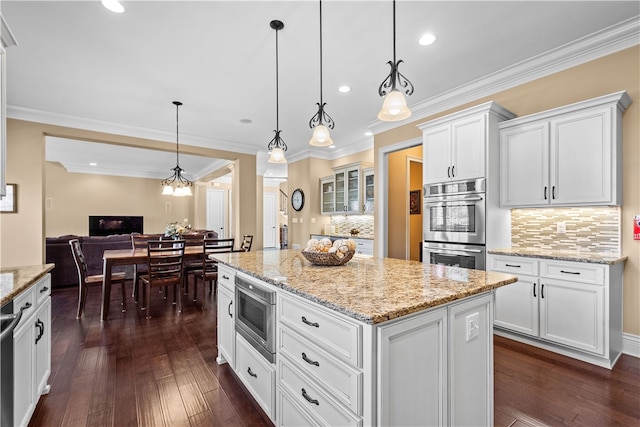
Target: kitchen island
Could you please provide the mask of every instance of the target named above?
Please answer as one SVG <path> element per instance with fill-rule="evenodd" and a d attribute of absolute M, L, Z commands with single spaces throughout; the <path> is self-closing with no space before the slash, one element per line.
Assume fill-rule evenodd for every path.
<path fill-rule="evenodd" d="M 492 352 L 493 290 L 516 281 L 513 275 L 426 264 L 404 260 L 355 257 L 345 265 L 337 267 L 314 266 L 296 250 L 219 254 L 214 257 L 219 260 L 218 335 L 219 362 L 229 362 L 240 379 L 276 425 L 493 425 L 493 356 Z M 243 317 L 243 302 L 238 300 L 237 280 L 251 282 L 276 295 L 272 327 L 274 331 L 275 353 L 274 363 L 268 362 L 234 327 Z"/>

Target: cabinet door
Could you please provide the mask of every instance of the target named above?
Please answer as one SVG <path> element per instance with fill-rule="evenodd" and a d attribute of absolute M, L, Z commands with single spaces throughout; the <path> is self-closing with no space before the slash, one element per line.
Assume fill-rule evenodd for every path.
<path fill-rule="evenodd" d="M 460 180 L 480 178 L 485 177 L 485 139 L 487 132 L 485 126 L 486 120 L 484 115 L 467 119 L 452 123 L 451 127 L 452 135 L 452 155 L 453 159 L 451 173 L 451 178 L 455 180 Z"/>
<path fill-rule="evenodd" d="M 374 213 L 374 174 L 373 170 L 368 170 L 363 173 L 364 191 L 363 199 L 364 197 L 363 209 L 363 213 Z"/>
<path fill-rule="evenodd" d="M 217 335 L 218 341 L 218 355 L 217 360 L 218 364 L 228 362 L 231 367 L 234 368 L 235 354 L 235 335 L 234 312 L 235 308 L 234 303 L 234 293 L 222 286 L 218 286 L 218 316 L 217 314 L 218 327 Z"/>
<path fill-rule="evenodd" d="M 494 325 L 500 327 L 536 337 L 538 337 L 538 327 L 539 323 L 538 318 L 538 297 L 540 292 L 538 280 L 536 277 L 518 275 L 518 282 L 498 288 L 495 292 Z"/>
<path fill-rule="evenodd" d="M 548 279 L 541 279 L 540 300 L 540 337 L 544 339 L 572 347 L 603 355 L 604 351 L 604 286 Z"/>
<path fill-rule="evenodd" d="M 335 207 L 334 212 L 341 213 L 346 211 L 346 172 L 344 171 L 334 173 L 335 185 Z"/>
<path fill-rule="evenodd" d="M 550 170 L 551 176 L 551 204 L 602 204 L 612 202 L 612 161 L 611 120 L 609 108 L 588 111 L 565 115 L 550 122 L 551 132 L 550 138 L 551 156 Z"/>
<path fill-rule="evenodd" d="M 378 371 L 378 424 L 386 426 L 423 425 L 447 425 L 447 309 L 440 309 L 405 320 L 396 322 L 388 326 L 383 326 L 378 329 L 378 354 L 380 355 Z"/>
<path fill-rule="evenodd" d="M 518 207 L 525 206 L 537 206 L 549 204 L 550 197 L 549 178 L 549 146 L 548 123 L 544 122 L 511 127 L 501 130 L 500 135 L 500 195 L 501 205 Z"/>
<path fill-rule="evenodd" d="M 451 124 L 446 124 L 423 131 L 423 169 L 424 183 L 435 183 L 451 180 L 451 168 L 452 164 L 451 151 Z"/>
<path fill-rule="evenodd" d="M 22 320 L 19 327 L 14 332 L 14 424 L 17 426 L 26 426 L 29 422 L 31 415 L 34 411 L 36 402 L 35 383 L 34 345 L 36 328 L 33 315 L 27 318 Z"/>
<path fill-rule="evenodd" d="M 345 171 L 347 192 L 346 193 L 346 209 L 347 213 L 360 213 L 362 208 L 361 209 L 360 184 L 360 170 L 359 166 L 354 168 L 348 169 Z"/>
<path fill-rule="evenodd" d="M 335 212 L 335 185 L 333 177 L 328 177 L 320 179 L 321 191 L 321 214 L 331 214 Z"/>
<path fill-rule="evenodd" d="M 51 298 L 49 296 L 39 307 L 36 313 L 35 318 L 36 325 L 34 343 L 35 341 L 35 367 L 36 397 L 48 392 L 48 381 L 51 369 Z"/>

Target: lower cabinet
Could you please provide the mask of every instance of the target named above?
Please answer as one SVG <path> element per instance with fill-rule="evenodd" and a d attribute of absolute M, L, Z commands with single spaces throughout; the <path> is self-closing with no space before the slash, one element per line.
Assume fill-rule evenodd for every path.
<path fill-rule="evenodd" d="M 527 258 L 514 256 L 489 255 L 489 269 L 518 275 L 518 283 L 497 289 L 495 293 L 495 319 L 496 333 L 605 367 L 611 368 L 622 352 L 622 284 L 623 262 L 611 265 Z"/>
<path fill-rule="evenodd" d="M 276 374 L 275 367 L 271 364 L 259 353 L 240 335 L 236 333 L 236 351 L 235 370 L 238 376 L 254 398 L 270 419 L 274 419 L 275 397 L 275 384 Z"/>
<path fill-rule="evenodd" d="M 40 395 L 49 391 L 48 381 L 51 367 L 51 322 L 50 275 L 47 274 L 35 284 L 23 292 L 14 299 L 14 308 L 19 309 L 24 309 L 22 318 L 18 326 L 14 331 L 14 424 L 19 427 L 28 425 Z"/>
<path fill-rule="evenodd" d="M 236 344 L 235 333 L 235 304 L 235 275 L 234 271 L 220 265 L 218 273 L 217 320 L 218 354 L 216 363 L 221 364 L 227 362 L 233 369 L 235 364 L 235 348 Z"/>

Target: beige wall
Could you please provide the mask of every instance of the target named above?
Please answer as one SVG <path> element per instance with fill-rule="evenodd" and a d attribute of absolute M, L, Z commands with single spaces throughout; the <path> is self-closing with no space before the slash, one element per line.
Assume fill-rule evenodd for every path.
<path fill-rule="evenodd" d="M 137 180 L 112 177 L 108 179 L 90 175 L 62 173 L 59 166 L 45 167 L 45 135 L 169 151 L 174 151 L 174 144 L 163 142 L 17 120 L 7 120 L 7 160 L 6 177 L 8 182 L 18 184 L 18 213 L 0 215 L 0 264 L 4 267 L 41 264 L 44 260 L 45 225 L 47 214 L 45 210 L 46 172 L 52 173 L 51 179 L 66 182 L 66 188 L 50 190 L 55 214 L 51 219 L 51 234 L 83 233 L 87 230 L 86 217 L 95 208 L 89 203 L 99 203 L 101 209 L 108 209 L 110 204 L 132 212 L 143 208 L 131 200 L 123 197 L 121 190 L 123 185 L 141 192 L 144 201 L 162 212 L 165 212 L 165 203 L 160 203 L 156 195 L 160 192 L 159 183 L 156 189 L 146 180 Z M 235 161 L 234 176 L 234 193 L 240 195 L 236 200 L 234 208 L 238 219 L 233 223 L 241 233 L 256 235 L 256 163 L 255 156 L 191 146 L 181 146 L 181 152 Z M 188 207 L 177 206 L 179 216 L 164 216 L 157 212 L 149 226 L 156 227 L 168 218 L 172 221 L 201 216 L 204 205 L 197 203 L 199 197 L 189 198 Z M 64 214 L 64 202 L 73 204 L 68 213 Z M 260 234 L 253 243 L 261 247 L 262 238 Z M 70 175 L 78 175 L 79 180 L 68 180 Z M 64 218 L 69 214 L 75 219 L 68 222 Z M 169 198 L 173 209 L 174 198 Z M 102 196 L 103 200 L 97 199 L 96 194 Z M 107 214 L 103 211 L 96 214 Z"/>
<path fill-rule="evenodd" d="M 410 160 L 409 166 L 410 186 L 409 191 L 419 191 L 420 196 L 419 198 L 420 214 L 409 214 L 409 259 L 419 261 L 421 256 L 422 244 L 422 191 L 423 179 L 422 164 L 420 161 Z M 420 149 L 420 155 L 415 157 L 422 158 L 422 147 L 415 147 Z"/>
<path fill-rule="evenodd" d="M 624 201 L 622 209 L 622 253 L 628 257 L 624 272 L 624 332 L 640 336 L 640 241 L 632 240 L 632 219 L 634 214 L 640 213 L 640 45 L 513 88 L 459 106 L 430 117 L 424 118 L 377 135 L 374 142 L 376 152 L 382 147 L 422 136 L 416 125 L 453 112 L 488 101 L 493 100 L 519 116 L 526 115 L 623 90 L 627 91 L 633 102 L 623 115 L 623 197 Z M 380 188 L 378 182 L 380 165 L 376 164 L 376 188 Z M 380 220 L 376 218 L 376 228 Z"/>

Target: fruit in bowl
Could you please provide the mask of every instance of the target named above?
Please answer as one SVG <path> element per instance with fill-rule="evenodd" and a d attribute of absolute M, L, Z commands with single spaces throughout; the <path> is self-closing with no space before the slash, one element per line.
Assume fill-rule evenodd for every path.
<path fill-rule="evenodd" d="M 306 259 L 316 265 L 341 265 L 349 261 L 355 253 L 356 243 L 351 239 L 339 239 L 333 242 L 328 238 L 310 239 L 302 253 Z"/>

